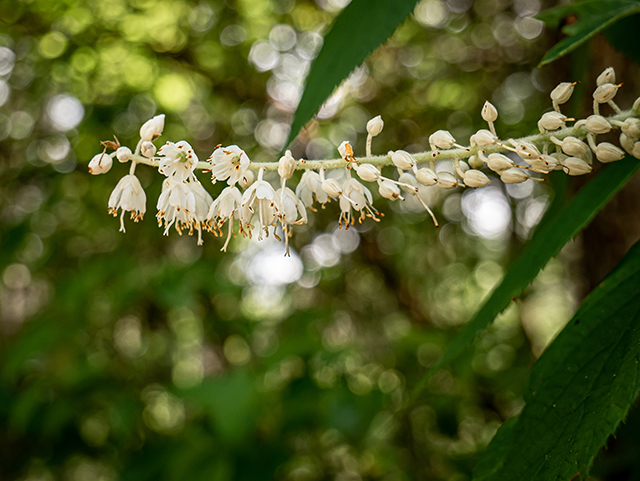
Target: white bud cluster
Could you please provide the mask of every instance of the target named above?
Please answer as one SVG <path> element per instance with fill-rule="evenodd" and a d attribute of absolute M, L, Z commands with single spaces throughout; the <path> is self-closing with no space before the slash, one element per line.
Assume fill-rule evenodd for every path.
<path fill-rule="evenodd" d="M 317 212 L 316 203 L 323 208 L 333 200 L 339 205 L 339 226 L 346 228 L 369 217 L 378 223 L 382 214 L 373 206 L 374 196 L 363 182 L 377 185 L 378 195 L 391 201 L 404 201 L 407 195 L 415 198 L 438 225 L 435 215 L 421 196 L 425 189 L 483 188 L 493 180 L 487 173 L 507 184 L 545 180 L 540 176 L 559 169 L 572 176 L 587 174 L 593 170 L 593 157 L 603 164 L 623 159 L 625 152 L 640 159 L 640 98 L 635 102 L 632 111 L 622 112 L 613 100 L 621 84 L 616 84 L 614 69 L 608 68 L 597 77 L 592 116 L 578 120 L 566 117 L 560 107 L 570 99 L 576 83 L 562 82 L 550 94 L 553 110 L 542 114 L 538 122 L 539 135 L 521 139 L 500 140 L 495 127 L 499 111 L 488 101 L 482 106 L 481 117 L 489 125 L 470 136 L 468 148 L 458 142 L 448 130 L 438 130 L 428 137 L 430 151 L 413 154 L 404 150 L 389 151 L 386 156 L 373 157 L 371 151 L 372 139 L 381 134 L 385 124 L 379 115 L 367 122 L 366 158 L 356 158 L 351 142 L 345 141 L 338 146 L 339 159 L 320 161 L 296 160 L 289 150 L 275 163 L 253 163 L 238 145 L 216 147 L 205 163 L 200 161 L 187 141 L 167 142 L 158 149 L 154 143 L 162 134 L 165 117 L 159 114 L 143 124 L 135 153 L 115 140 L 102 142 L 104 150 L 89 161 L 89 172 L 94 175 L 106 173 L 112 168 L 114 156 L 120 163 L 131 162 L 130 172 L 119 181 L 108 201 L 109 212 L 116 216 L 120 210 L 120 230 L 124 232 L 124 213 L 129 211 L 134 222 L 140 220 L 146 211 L 146 195 L 134 171 L 139 163 L 154 166 L 165 177 L 157 204 L 157 219 L 167 236 L 172 226 L 179 233 L 198 234 L 198 245 L 203 243 L 203 230 L 222 237 L 226 222 L 226 239 L 221 250 L 226 251 L 230 240 L 236 233 L 249 238 L 256 232 L 259 240 L 272 235 L 280 241 L 283 235 L 288 255 L 293 226 L 308 222 L 307 209 Z M 223 182 L 227 184 L 215 200 L 195 176 L 196 169 L 211 171 L 211 183 Z M 620 128 L 620 147 L 608 142 L 596 143 L 596 136 L 608 133 Z M 277 170 L 281 187 L 276 191 L 265 175 L 266 170 Z M 607 119 L 598 112 L 602 104 L 608 104 L 617 114 Z M 303 172 L 294 191 L 285 184 L 294 177 L 296 169 Z M 383 174 L 383 166 L 393 166 L 397 175 Z M 436 167 L 435 161 L 449 161 L 451 168 Z"/>

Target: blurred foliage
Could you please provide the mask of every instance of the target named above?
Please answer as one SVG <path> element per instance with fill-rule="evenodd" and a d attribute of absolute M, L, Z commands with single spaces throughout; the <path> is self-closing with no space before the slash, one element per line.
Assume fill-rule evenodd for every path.
<path fill-rule="evenodd" d="M 436 231 L 418 205 L 377 203 L 386 216 L 381 224 L 336 231 L 337 212 L 331 204 L 293 237 L 298 254 L 284 260 L 282 245 L 234 240 L 236 253 L 222 255 L 219 240 L 208 235 L 202 248 L 191 237 L 161 236 L 151 217 L 161 185 L 160 176 L 142 166 L 137 170 L 148 195 L 149 218 L 120 235 L 117 221 L 107 215 L 106 200 L 125 167 L 117 164 L 107 176 L 89 177 L 85 164 L 114 132 L 125 146 L 135 142 L 140 124 L 159 111 L 168 114 L 163 139 L 188 139 L 203 159 L 219 144 L 238 143 L 254 161 L 273 160 L 283 145 L 306 71 L 331 20 L 346 2 L 338 0 L 242 0 L 218 2 L 127 0 L 4 0 L 0 8 L 0 480 L 267 479 L 404 479 L 465 480 L 500 423 L 521 410 L 523 383 L 532 362 L 572 314 L 581 290 L 574 273 L 581 246 L 570 243 L 462 358 L 433 376 L 419 402 L 399 418 L 390 415 L 492 288 L 540 218 L 551 194 L 546 185 L 494 185 L 480 191 L 433 195 L 432 202 L 444 225 Z M 373 149 L 427 150 L 429 133 L 445 127 L 461 140 L 481 126 L 479 109 L 487 98 L 501 111 L 497 127 L 504 138 L 531 133 L 554 84 L 569 77 L 568 64 L 540 70 L 534 66 L 557 39 L 532 17 L 542 8 L 536 0 L 425 0 L 417 5 L 414 16 L 335 93 L 293 147 L 295 156 L 326 158 L 345 139 L 362 152 L 366 120 L 379 113 L 387 122 Z M 637 70 L 627 72 L 628 98 L 619 95 L 622 106 L 632 101 Z M 616 445 L 616 470 L 623 470 L 625 446 Z M 575 73 L 586 83 L 591 71 Z"/>

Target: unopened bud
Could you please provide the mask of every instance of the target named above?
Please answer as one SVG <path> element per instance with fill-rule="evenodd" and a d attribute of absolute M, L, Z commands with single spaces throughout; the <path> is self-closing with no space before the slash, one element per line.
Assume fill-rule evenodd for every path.
<path fill-rule="evenodd" d="M 488 167 L 493 171 L 499 173 L 508 169 L 512 168 L 514 165 L 513 161 L 505 155 L 498 153 L 491 153 L 487 158 L 486 162 Z"/>
<path fill-rule="evenodd" d="M 573 92 L 576 83 L 563 82 L 558 85 L 550 94 L 550 98 L 557 104 L 563 104 L 567 102 L 570 98 Z"/>
<path fill-rule="evenodd" d="M 378 180 L 381 176 L 381 174 L 377 167 L 371 164 L 362 164 L 354 166 L 359 177 L 363 180 L 369 182 L 374 182 Z"/>
<path fill-rule="evenodd" d="M 477 188 L 483 187 L 489 184 L 490 180 L 484 173 L 480 171 L 475 169 L 471 169 L 464 173 L 464 182 L 467 186 Z"/>
<path fill-rule="evenodd" d="M 255 176 L 254 172 L 250 170 L 246 170 L 243 175 L 238 182 L 241 187 L 245 190 L 251 185 L 252 185 L 255 180 Z"/>
<path fill-rule="evenodd" d="M 399 186 L 406 192 L 412 194 L 416 194 L 419 186 L 417 179 L 407 171 L 399 176 L 398 182 L 402 184 L 407 184 Z"/>
<path fill-rule="evenodd" d="M 340 184 L 334 179 L 329 178 L 323 181 L 321 186 L 323 191 L 328 195 L 332 197 L 336 198 L 340 196 L 342 192 Z"/>
<path fill-rule="evenodd" d="M 636 139 L 640 137 L 640 120 L 632 117 L 625 120 L 624 124 L 621 128 L 622 132 L 631 138 Z"/>
<path fill-rule="evenodd" d="M 516 153 L 523 159 L 533 159 L 538 158 L 542 155 L 536 146 L 530 142 L 523 140 L 519 140 L 514 145 L 517 151 Z"/>
<path fill-rule="evenodd" d="M 633 155 L 632 152 L 634 148 L 634 140 L 630 138 L 630 137 L 623 133 L 621 133 L 619 138 L 620 142 L 620 144 L 626 152 L 632 155 Z"/>
<path fill-rule="evenodd" d="M 635 101 L 631 109 L 635 111 L 640 110 L 640 97 L 638 97 Z"/>
<path fill-rule="evenodd" d="M 486 147 L 494 145 L 497 140 L 498 140 L 496 136 L 492 134 L 489 130 L 481 129 L 471 136 L 470 141 L 470 145 L 475 146 Z"/>
<path fill-rule="evenodd" d="M 448 131 L 444 130 L 439 130 L 430 135 L 429 139 L 429 143 L 432 150 L 441 149 L 450 149 L 455 144 L 456 140 Z"/>
<path fill-rule="evenodd" d="M 520 183 L 526 181 L 529 177 L 525 172 L 515 167 L 512 167 L 500 173 L 501 180 L 505 183 L 511 184 Z"/>
<path fill-rule="evenodd" d="M 584 142 L 577 138 L 572 136 L 568 136 L 561 141 L 556 145 L 560 145 L 563 152 L 569 156 L 582 156 L 586 154 L 589 149 L 587 145 Z"/>
<path fill-rule="evenodd" d="M 546 131 L 556 130 L 565 127 L 565 121 L 568 120 L 564 115 L 555 111 L 547 112 L 543 114 L 538 123 L 539 130 L 543 133 Z"/>
<path fill-rule="evenodd" d="M 162 133 L 164 128 L 165 116 L 163 113 L 154 117 L 143 124 L 140 130 L 140 136 L 143 141 L 152 141 L 158 138 Z"/>
<path fill-rule="evenodd" d="M 476 154 L 468 158 L 468 163 L 471 168 L 475 169 L 479 169 L 483 167 L 484 167 L 484 163 Z"/>
<path fill-rule="evenodd" d="M 594 100 L 600 104 L 608 102 L 614 98 L 618 90 L 623 84 L 616 85 L 611 83 L 605 83 L 605 84 L 598 86 L 594 92 L 593 95 Z"/>
<path fill-rule="evenodd" d="M 90 174 L 95 175 L 103 174 L 107 172 L 111 169 L 113 162 L 111 156 L 105 153 L 101 153 L 94 156 L 91 160 L 88 165 L 88 169 Z"/>
<path fill-rule="evenodd" d="M 385 180 L 380 183 L 379 188 L 379 192 L 381 196 L 386 198 L 390 200 L 397 200 L 400 196 L 400 190 L 397 185 L 390 180 Z"/>
<path fill-rule="evenodd" d="M 635 157 L 640 159 L 640 142 L 635 142 L 632 150 L 631 151 L 631 155 Z"/>
<path fill-rule="evenodd" d="M 415 164 L 415 160 L 412 155 L 403 150 L 398 150 L 394 152 L 390 150 L 388 154 L 390 156 L 392 161 L 397 168 L 404 170 L 408 170 L 412 168 Z"/>
<path fill-rule="evenodd" d="M 374 137 L 380 134 L 384 127 L 384 123 L 380 115 L 368 120 L 366 127 L 368 134 Z"/>
<path fill-rule="evenodd" d="M 422 184 L 426 186 L 432 186 L 437 183 L 438 177 L 435 171 L 429 168 L 420 168 L 416 173 L 416 179 Z"/>
<path fill-rule="evenodd" d="M 157 150 L 155 146 L 152 142 L 148 141 L 144 141 L 141 146 L 141 154 L 145 157 L 149 158 L 153 158 L 155 155 Z"/>
<path fill-rule="evenodd" d="M 487 101 L 486 101 L 483 106 L 481 113 L 482 118 L 487 122 L 495 122 L 498 117 L 498 112 L 494 105 Z"/>
<path fill-rule="evenodd" d="M 292 155 L 290 150 L 285 151 L 285 155 L 280 158 L 278 166 L 278 173 L 282 179 L 290 179 L 294 172 L 296 167 L 296 162 Z"/>
<path fill-rule="evenodd" d="M 615 72 L 613 68 L 614 67 L 608 67 L 597 77 L 596 82 L 597 86 L 600 86 L 604 84 L 609 83 L 614 84 L 615 82 Z"/>
<path fill-rule="evenodd" d="M 605 163 L 613 162 L 622 159 L 625 155 L 623 150 L 616 146 L 607 142 L 603 142 L 598 144 L 595 151 L 596 156 L 600 162 Z"/>
<path fill-rule="evenodd" d="M 130 149 L 129 148 L 125 146 L 120 146 L 116 151 L 116 156 L 119 161 L 119 162 L 123 163 L 127 162 L 131 159 L 132 153 Z"/>
<path fill-rule="evenodd" d="M 439 188 L 446 189 L 450 189 L 456 187 L 458 184 L 456 177 L 452 174 L 448 172 L 445 171 L 437 173 L 437 184 Z"/>
<path fill-rule="evenodd" d="M 607 133 L 611 130 L 612 126 L 603 116 L 599 115 L 590 115 L 586 120 L 585 127 L 591 132 L 595 134 L 603 134 Z"/>
<path fill-rule="evenodd" d="M 581 159 L 576 157 L 567 157 L 562 163 L 564 172 L 569 175 L 574 176 L 583 175 L 591 172 L 593 169 L 588 163 Z"/>

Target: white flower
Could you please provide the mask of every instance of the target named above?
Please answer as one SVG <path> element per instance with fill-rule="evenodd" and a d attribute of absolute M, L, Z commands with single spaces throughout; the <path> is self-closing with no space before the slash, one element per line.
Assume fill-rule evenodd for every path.
<path fill-rule="evenodd" d="M 187 228 L 192 229 L 192 223 L 196 208 L 196 200 L 195 195 L 186 181 L 176 180 L 173 176 L 164 181 L 163 185 L 163 189 L 157 203 L 157 216 L 159 227 L 164 222 L 164 235 L 168 235 L 170 227 L 174 225 L 177 232 L 182 236 L 182 230 Z"/>
<path fill-rule="evenodd" d="M 381 173 L 378 168 L 371 164 L 361 164 L 355 166 L 356 172 L 361 179 L 368 182 L 374 182 L 381 178 Z"/>
<path fill-rule="evenodd" d="M 538 122 L 538 127 L 541 133 L 545 133 L 546 131 L 557 130 L 565 127 L 565 121 L 569 120 L 562 114 L 559 112 L 553 111 L 544 113 Z"/>
<path fill-rule="evenodd" d="M 595 134 L 603 134 L 607 133 L 611 130 L 612 126 L 605 118 L 600 115 L 595 115 L 588 116 L 585 122 L 586 128 L 591 132 Z"/>
<path fill-rule="evenodd" d="M 321 188 L 328 196 L 334 198 L 338 198 L 342 194 L 342 190 L 339 182 L 335 179 L 330 178 L 322 180 Z"/>
<path fill-rule="evenodd" d="M 613 68 L 614 67 L 608 67 L 597 77 L 596 82 L 597 86 L 600 86 L 606 83 L 615 83 L 615 72 Z"/>
<path fill-rule="evenodd" d="M 379 192 L 381 196 L 386 198 L 390 200 L 395 200 L 399 198 L 405 200 L 401 196 L 399 187 L 395 183 L 388 179 L 385 179 L 379 183 Z"/>
<path fill-rule="evenodd" d="M 499 173 L 505 170 L 509 169 L 514 166 L 514 162 L 509 158 L 503 154 L 497 153 L 491 153 L 485 160 L 488 168 L 495 172 Z"/>
<path fill-rule="evenodd" d="M 307 170 L 303 174 L 296 188 L 295 192 L 297 197 L 300 198 L 304 205 L 314 211 L 316 210 L 312 206 L 314 199 L 320 203 L 323 207 L 329 200 L 327 193 L 322 190 L 322 182 L 319 174 L 311 170 Z"/>
<path fill-rule="evenodd" d="M 454 175 L 450 173 L 445 171 L 437 172 L 437 186 L 443 189 L 450 189 L 455 187 L 458 185 L 458 181 Z"/>
<path fill-rule="evenodd" d="M 205 227 L 208 213 L 213 201 L 212 196 L 208 193 L 197 179 L 194 178 L 187 184 L 194 195 L 195 199 L 195 210 L 192 215 L 192 226 L 195 226 L 198 232 L 198 245 L 203 245 L 202 234 L 202 229 Z M 190 235 L 192 234 L 192 230 L 189 231 Z"/>
<path fill-rule="evenodd" d="M 573 92 L 575 86 L 577 82 L 572 83 L 566 82 L 562 82 L 550 93 L 550 97 L 555 104 L 563 104 L 567 102 L 570 98 Z"/>
<path fill-rule="evenodd" d="M 595 151 L 596 156 L 600 162 L 605 163 L 613 162 L 619 160 L 621 160 L 624 156 L 624 151 L 616 146 L 607 142 L 603 142 L 598 144 Z"/>
<path fill-rule="evenodd" d="M 436 172 L 433 169 L 425 167 L 417 170 L 416 175 L 416 179 L 422 184 L 426 186 L 431 186 L 436 184 L 438 179 Z"/>
<path fill-rule="evenodd" d="M 586 154 L 589 149 L 587 145 L 582 141 L 576 137 L 570 136 L 566 137 L 561 141 L 556 138 L 553 135 L 550 139 L 557 145 L 561 147 L 562 151 L 566 154 L 570 156 L 582 156 Z"/>
<path fill-rule="evenodd" d="M 384 127 L 384 123 L 380 115 L 368 120 L 366 127 L 368 135 L 374 137 L 380 134 Z"/>
<path fill-rule="evenodd" d="M 177 181 L 186 181 L 194 171 L 198 163 L 198 158 L 190 144 L 185 141 L 180 141 L 176 143 L 168 142 L 159 149 L 158 154 L 165 157 L 160 159 L 158 171 L 168 177 L 173 177 Z"/>
<path fill-rule="evenodd" d="M 483 119 L 487 122 L 491 123 L 496 121 L 498 117 L 498 112 L 494 105 L 487 101 L 486 101 L 482 108 L 481 115 Z"/>
<path fill-rule="evenodd" d="M 241 187 L 245 190 L 255 181 L 255 175 L 252 170 L 247 170 L 238 182 Z"/>
<path fill-rule="evenodd" d="M 367 217 L 371 217 L 374 221 L 379 222 L 379 213 L 372 205 L 373 199 L 370 191 L 364 185 L 354 178 L 349 178 L 344 183 L 342 187 L 342 194 L 339 201 L 339 205 L 341 210 L 339 221 L 339 228 L 345 227 L 347 229 L 355 223 L 355 217 L 352 216 L 352 209 L 360 213 L 358 220 L 360 224 Z"/>
<path fill-rule="evenodd" d="M 278 173 L 282 179 L 290 179 L 294 172 L 296 167 L 296 162 L 292 155 L 290 150 L 285 151 L 285 155 L 280 158 L 278 168 Z"/>
<path fill-rule="evenodd" d="M 398 150 L 396 151 L 389 151 L 388 153 L 394 165 L 398 168 L 404 170 L 408 170 L 412 168 L 417 163 L 411 154 L 403 150 Z"/>
<path fill-rule="evenodd" d="M 95 175 L 103 174 L 107 172 L 111 169 L 113 162 L 111 155 L 107 154 L 104 151 L 103 153 L 95 155 L 91 160 L 88 165 L 88 169 L 90 174 Z"/>
<path fill-rule="evenodd" d="M 630 117 L 624 121 L 621 127 L 622 132 L 628 136 L 636 139 L 640 137 L 640 120 L 634 117 Z"/>
<path fill-rule="evenodd" d="M 148 141 L 144 141 L 141 145 L 141 149 L 140 151 L 143 156 L 149 158 L 153 158 L 155 155 L 157 150 L 155 146 L 152 142 Z"/>
<path fill-rule="evenodd" d="M 475 134 L 470 137 L 470 145 L 475 146 L 486 147 L 494 145 L 498 139 L 495 135 L 488 130 L 484 129 L 479 129 Z"/>
<path fill-rule="evenodd" d="M 342 158 L 347 161 L 350 162 L 354 161 L 354 154 L 353 149 L 349 142 L 348 141 L 344 141 L 338 146 L 338 150 Z"/>
<path fill-rule="evenodd" d="M 241 213 L 242 195 L 238 188 L 234 186 L 223 189 L 218 198 L 214 200 L 210 207 L 206 217 L 207 223 L 206 222 L 207 229 L 214 233 L 215 236 L 222 236 L 221 227 L 228 221 L 228 233 L 227 238 L 221 250 L 225 253 L 233 232 L 233 219 L 241 220 Z M 240 231 L 243 235 L 247 235 L 242 222 L 239 222 L 240 226 Z M 249 233 L 251 227 L 247 226 Z"/>
<path fill-rule="evenodd" d="M 120 146 L 116 151 L 116 156 L 119 161 L 119 162 L 123 163 L 127 162 L 131 159 L 132 153 L 130 149 L 129 148 L 125 146 Z"/>
<path fill-rule="evenodd" d="M 490 182 L 489 178 L 482 172 L 474 169 L 470 169 L 465 172 L 463 177 L 464 182 L 467 186 L 475 188 L 487 186 Z"/>
<path fill-rule="evenodd" d="M 455 145 L 455 138 L 448 131 L 444 130 L 439 130 L 430 135 L 429 142 L 431 150 L 442 149 L 449 149 Z"/>
<path fill-rule="evenodd" d="M 515 152 L 522 158 L 526 160 L 531 159 L 535 159 L 540 158 L 541 154 L 537 147 L 529 141 L 523 140 L 517 141 L 511 141 L 515 148 Z"/>
<path fill-rule="evenodd" d="M 146 211 L 146 195 L 138 179 L 135 175 L 129 174 L 121 178 L 109 197 L 108 203 L 109 213 L 117 217 L 118 209 L 122 209 L 120 220 L 120 232 L 126 232 L 123 219 L 126 211 L 131 211 L 131 219 L 137 222 L 142 219 Z"/>
<path fill-rule="evenodd" d="M 510 168 L 505 170 L 500 173 L 501 180 L 505 183 L 511 184 L 520 183 L 525 181 L 530 178 L 525 172 L 515 167 Z"/>
<path fill-rule="evenodd" d="M 268 182 L 263 180 L 264 169 L 262 167 L 258 174 L 258 178 L 244 193 L 242 199 L 242 207 L 248 209 L 252 214 L 257 211 L 260 224 L 260 229 L 265 231 L 268 237 L 268 226 L 275 226 L 277 222 L 277 215 L 280 209 L 279 203 L 273 188 Z M 262 232 L 260 232 L 258 240 L 262 240 Z"/>
<path fill-rule="evenodd" d="M 148 141 L 150 142 L 156 139 L 161 135 L 164 128 L 165 116 L 163 113 L 154 117 L 143 124 L 140 130 L 140 136 L 143 141 Z"/>
<path fill-rule="evenodd" d="M 245 152 L 236 145 L 231 145 L 226 147 L 220 147 L 215 150 L 209 158 L 211 164 L 212 182 L 226 180 L 229 186 L 235 185 L 244 175 L 251 161 Z"/>
<path fill-rule="evenodd" d="M 280 220 L 285 240 L 285 245 L 286 255 L 290 257 L 289 244 L 289 239 L 292 235 L 292 225 L 298 225 L 308 222 L 305 205 L 303 203 L 289 187 L 280 188 L 276 193 L 276 197 L 280 199 L 280 203 L 281 207 L 280 212 Z"/>
<path fill-rule="evenodd" d="M 573 157 L 569 157 L 564 159 L 562 163 L 563 169 L 565 173 L 572 176 L 576 176 L 585 174 L 591 172 L 593 169 L 588 163 L 583 160 L 579 158 Z"/>
<path fill-rule="evenodd" d="M 615 96 L 618 90 L 623 84 L 616 85 L 611 83 L 605 83 L 598 86 L 593 94 L 594 101 L 598 103 L 606 103 L 612 100 Z"/>

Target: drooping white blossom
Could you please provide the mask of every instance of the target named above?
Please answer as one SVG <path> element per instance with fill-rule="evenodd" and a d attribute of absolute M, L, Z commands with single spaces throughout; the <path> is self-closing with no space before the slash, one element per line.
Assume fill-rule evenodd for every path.
<path fill-rule="evenodd" d="M 126 232 L 124 224 L 124 215 L 127 211 L 131 212 L 131 219 L 137 222 L 142 219 L 146 211 L 146 195 L 138 178 L 135 175 L 129 174 L 121 178 L 109 197 L 108 204 L 109 211 L 114 217 L 118 215 L 118 210 L 121 209 L 120 224 L 120 232 Z"/>
<path fill-rule="evenodd" d="M 239 182 L 247 170 L 251 161 L 245 152 L 241 148 L 236 145 L 232 145 L 225 147 L 217 147 L 208 159 L 211 165 L 212 182 L 226 180 L 229 186 L 232 186 Z"/>

